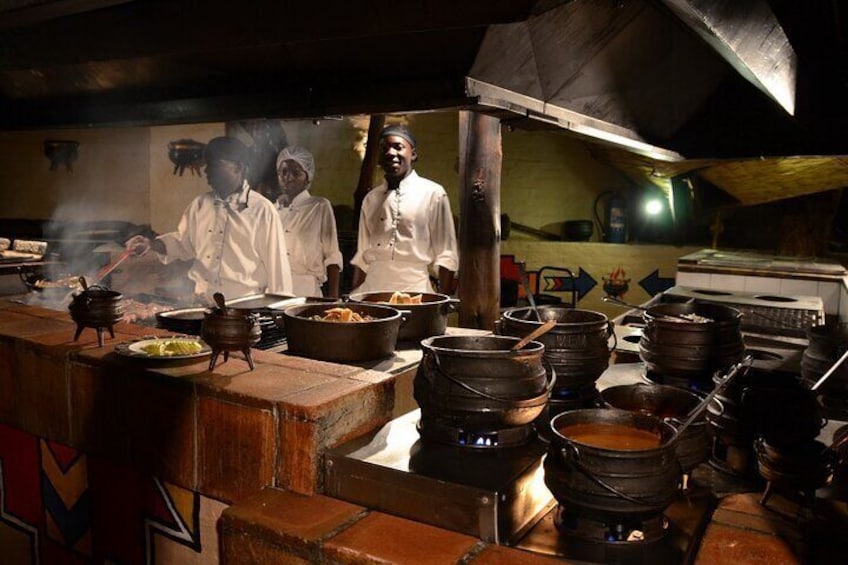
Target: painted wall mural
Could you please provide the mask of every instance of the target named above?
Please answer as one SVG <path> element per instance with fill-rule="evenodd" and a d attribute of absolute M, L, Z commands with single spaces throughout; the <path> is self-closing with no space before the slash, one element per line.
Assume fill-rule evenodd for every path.
<path fill-rule="evenodd" d="M 609 272 L 594 276 L 580 265 L 576 272 L 570 267 L 546 265 L 535 270 L 526 270 L 530 290 L 536 299 L 542 298 L 542 303 L 551 303 L 558 301 L 567 305 L 576 305 L 591 291 L 600 284 L 605 295 L 622 299 L 631 288 L 632 279 L 628 277 L 627 272 L 621 265 Z M 515 299 L 526 299 L 526 291 L 520 283 L 522 265 L 515 255 L 501 255 L 500 267 L 502 280 L 511 281 L 517 284 L 507 286 L 515 289 Z M 636 282 L 650 297 L 670 289 L 675 283 L 675 277 L 659 277 L 659 267 Z M 508 300 L 502 302 L 512 302 Z"/>
<path fill-rule="evenodd" d="M 216 522 L 227 505 L 152 477 L 140 475 L 129 467 L 117 465 L 53 441 L 46 440 L 7 426 L 0 426 L 0 563 L 16 565 L 107 563 L 134 564 L 211 564 L 219 562 Z"/>

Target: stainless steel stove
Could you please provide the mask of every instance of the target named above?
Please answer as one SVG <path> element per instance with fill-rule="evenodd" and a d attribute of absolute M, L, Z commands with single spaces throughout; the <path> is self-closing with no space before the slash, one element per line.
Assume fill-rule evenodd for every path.
<path fill-rule="evenodd" d="M 676 564 L 690 562 L 716 500 L 708 487 L 696 487 L 680 495 L 663 514 L 643 525 L 623 524 L 602 524 L 571 515 L 557 504 L 544 483 L 543 461 L 548 445 L 539 438 L 523 446 L 486 450 L 422 441 L 417 427 L 421 411 L 416 410 L 391 421 L 376 433 L 336 448 L 325 455 L 326 475 L 325 494 L 380 511 L 474 536 L 486 542 L 512 546 L 539 554 L 557 556 L 590 563 L 643 563 Z"/>

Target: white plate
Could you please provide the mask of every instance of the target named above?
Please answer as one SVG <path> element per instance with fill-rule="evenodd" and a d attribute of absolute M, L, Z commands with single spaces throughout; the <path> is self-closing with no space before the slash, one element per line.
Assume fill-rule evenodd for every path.
<path fill-rule="evenodd" d="M 155 360 L 179 360 L 199 358 L 210 355 L 212 351 L 210 346 L 201 340 L 191 337 L 169 337 L 165 338 L 156 338 L 144 339 L 132 342 L 118 344 L 115 348 L 115 352 L 128 357 Z M 199 352 L 190 354 L 163 356 L 149 354 L 143 349 L 147 346 L 163 342 L 178 341 L 176 340 L 189 341 L 196 341 L 201 344 L 202 348 Z"/>

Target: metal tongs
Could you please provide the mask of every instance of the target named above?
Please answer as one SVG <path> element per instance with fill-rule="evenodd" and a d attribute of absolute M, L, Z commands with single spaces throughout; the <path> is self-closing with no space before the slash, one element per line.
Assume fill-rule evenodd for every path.
<path fill-rule="evenodd" d="M 684 430 L 696 420 L 718 393 L 722 391 L 729 383 L 734 378 L 741 372 L 747 373 L 753 362 L 753 356 L 747 355 L 742 361 L 730 367 L 725 377 L 718 382 L 713 389 L 689 414 L 680 426 L 676 428 L 675 433 L 670 437 L 666 443 L 670 443 L 680 436 Z"/>

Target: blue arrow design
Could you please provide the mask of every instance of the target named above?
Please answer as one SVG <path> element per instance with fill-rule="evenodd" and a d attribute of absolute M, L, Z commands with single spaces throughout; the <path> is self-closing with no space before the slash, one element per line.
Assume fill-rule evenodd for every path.
<path fill-rule="evenodd" d="M 571 277 L 555 276 L 545 276 L 545 290 L 552 290 L 562 292 L 577 292 L 577 301 L 581 300 L 587 293 L 597 286 L 597 282 L 580 266 L 578 276 L 573 279 L 573 285 Z"/>
<path fill-rule="evenodd" d="M 659 276 L 659 269 L 656 269 L 643 279 L 639 281 L 639 285 L 651 296 L 658 294 L 665 291 L 674 286 L 675 280 L 674 278 L 663 278 Z"/>

